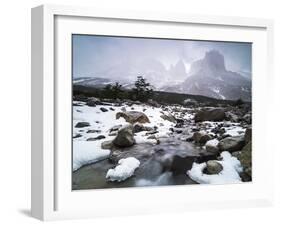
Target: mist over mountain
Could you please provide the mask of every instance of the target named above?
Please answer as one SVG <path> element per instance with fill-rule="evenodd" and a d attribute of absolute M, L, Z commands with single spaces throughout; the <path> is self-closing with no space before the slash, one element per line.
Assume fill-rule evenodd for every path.
<path fill-rule="evenodd" d="M 164 65 L 159 61 L 155 59 L 151 58 L 146 58 L 139 61 L 131 61 L 129 60 L 125 62 L 120 63 L 105 70 L 97 73 L 91 76 L 93 78 L 101 78 L 108 79 L 114 82 L 118 81 L 122 83 L 134 83 L 137 76 L 142 76 L 152 85 L 158 89 L 168 84 L 173 85 L 177 84 L 181 82 L 185 79 L 187 75 L 186 71 L 185 66 L 182 60 L 180 60 L 174 65 L 172 64 L 169 69 L 166 69 Z M 87 80 L 89 85 L 90 85 L 90 76 Z M 82 84 L 86 85 L 85 82 Z"/>
<path fill-rule="evenodd" d="M 150 58 L 146 58 L 141 61 L 128 61 L 109 68 L 94 77 L 78 78 L 74 81 L 74 84 L 101 88 L 107 85 L 117 82 L 121 83 L 123 87 L 128 89 L 132 88 L 137 76 L 141 75 L 157 90 L 171 92 L 206 96 L 219 99 L 223 99 L 234 100 L 240 98 L 247 101 L 251 101 L 251 80 L 246 76 L 239 73 L 227 70 L 224 57 L 219 51 L 215 50 L 206 52 L 204 58 L 193 62 L 188 73 L 186 71 L 185 65 L 181 59 L 176 64 L 172 64 L 169 69 L 166 69 L 164 65 L 158 60 Z"/>
<path fill-rule="evenodd" d="M 204 59 L 199 60 L 194 62 L 191 66 L 190 70 L 189 75 L 182 83 L 175 85 L 162 87 L 161 90 L 164 91 L 182 93 L 198 95 L 202 95 L 219 99 L 226 99 L 233 100 L 241 98 L 247 101 L 251 101 L 251 81 L 240 74 L 236 72 L 228 71 L 225 66 L 224 57 L 221 53 L 215 50 L 206 52 Z"/>

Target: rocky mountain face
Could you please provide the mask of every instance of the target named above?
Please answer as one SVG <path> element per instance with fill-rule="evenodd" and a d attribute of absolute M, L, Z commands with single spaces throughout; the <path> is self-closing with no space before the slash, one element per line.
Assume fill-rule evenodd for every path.
<path fill-rule="evenodd" d="M 226 69 L 223 55 L 217 51 L 213 50 L 206 53 L 204 58 L 200 60 L 194 62 L 191 66 L 189 74 L 185 81 L 180 84 L 170 86 L 166 86 L 162 87 L 162 90 L 172 92 L 185 93 L 197 95 L 201 95 L 215 98 L 220 99 L 225 99 L 234 100 L 240 98 L 247 101 L 251 101 L 251 81 L 240 74 L 235 72 L 229 71 Z"/>

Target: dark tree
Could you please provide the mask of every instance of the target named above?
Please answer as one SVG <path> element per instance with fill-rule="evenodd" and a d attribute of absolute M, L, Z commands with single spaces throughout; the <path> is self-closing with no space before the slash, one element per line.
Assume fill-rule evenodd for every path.
<path fill-rule="evenodd" d="M 112 86 L 112 89 L 113 99 L 121 98 L 122 96 L 123 91 L 122 89 L 122 85 L 117 82 Z"/>
<path fill-rule="evenodd" d="M 138 76 L 136 81 L 135 82 L 135 88 L 132 89 L 134 99 L 141 101 L 146 101 L 152 97 L 153 95 L 153 89 L 151 87 L 150 83 L 146 82 L 146 78 L 145 80 L 142 76 Z"/>
<path fill-rule="evenodd" d="M 103 90 L 104 92 L 105 97 L 112 99 L 114 99 L 121 98 L 122 96 L 123 91 L 122 89 L 122 85 L 117 82 L 113 85 L 109 84 L 105 86 Z"/>

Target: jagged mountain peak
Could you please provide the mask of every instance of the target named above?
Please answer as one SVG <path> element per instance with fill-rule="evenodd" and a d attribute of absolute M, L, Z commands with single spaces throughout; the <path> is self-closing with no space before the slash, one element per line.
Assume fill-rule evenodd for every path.
<path fill-rule="evenodd" d="M 219 71 L 224 71 L 226 70 L 225 65 L 224 57 L 219 51 L 215 50 L 211 50 L 211 51 L 206 52 L 204 59 L 204 60 L 209 67 L 214 70 Z"/>
<path fill-rule="evenodd" d="M 206 52 L 203 58 L 192 63 L 190 70 L 189 75 L 181 84 L 167 86 L 162 88 L 162 90 L 172 92 L 177 92 L 189 94 L 200 95 L 207 96 L 220 99 L 230 99 L 234 100 L 240 98 L 249 101 L 251 100 L 251 81 L 246 79 L 238 73 L 232 72 L 227 70 L 225 66 L 225 62 L 224 57 L 219 51 L 215 50 L 210 51 Z"/>
<path fill-rule="evenodd" d="M 199 73 L 214 76 L 215 74 L 215 76 L 219 73 L 224 72 L 226 71 L 225 64 L 224 56 L 218 51 L 216 50 L 211 50 L 206 52 L 204 58 L 196 61 L 191 64 L 191 66 L 189 74 L 191 75 Z"/>

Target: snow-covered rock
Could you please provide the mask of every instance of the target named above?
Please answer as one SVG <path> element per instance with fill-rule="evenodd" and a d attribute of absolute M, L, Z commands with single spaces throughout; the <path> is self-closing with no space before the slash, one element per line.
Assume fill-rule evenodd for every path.
<path fill-rule="evenodd" d="M 111 181 L 119 181 L 117 182 L 123 181 L 132 176 L 133 175 L 135 170 L 139 167 L 140 163 L 140 161 L 133 157 L 128 157 L 130 158 L 121 159 L 118 161 L 118 165 L 113 169 L 109 169 L 106 175 L 106 178 Z"/>
<path fill-rule="evenodd" d="M 223 169 L 219 174 L 210 175 L 202 173 L 206 167 L 206 163 L 197 164 L 199 163 L 193 163 L 192 169 L 188 171 L 187 174 L 191 179 L 201 184 L 222 184 L 233 183 L 237 183 L 241 182 L 241 177 L 240 179 L 239 173 L 242 172 L 242 167 L 240 162 L 237 158 L 230 156 L 232 155 L 228 152 L 223 152 L 221 153 L 222 161 L 217 161 L 222 165 Z"/>
<path fill-rule="evenodd" d="M 206 149 L 207 151 L 214 152 L 218 152 L 219 150 L 218 146 L 219 142 L 219 140 L 217 139 L 213 139 L 208 141 L 207 141 L 206 145 L 205 143 Z"/>

